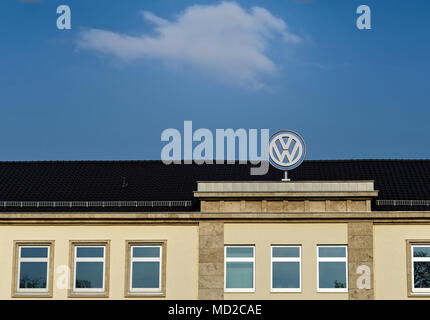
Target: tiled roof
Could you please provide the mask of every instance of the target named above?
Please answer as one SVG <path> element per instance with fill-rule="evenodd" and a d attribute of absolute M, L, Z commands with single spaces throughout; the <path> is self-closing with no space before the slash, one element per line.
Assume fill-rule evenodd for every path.
<path fill-rule="evenodd" d="M 2 201 L 158 201 L 165 200 L 170 201 L 187 200 L 194 201 L 193 208 L 172 207 L 161 209 L 177 211 L 197 210 L 192 191 L 197 189 L 196 181 L 274 181 L 282 179 L 283 173 L 271 167 L 267 175 L 261 176 L 250 176 L 250 164 L 228 164 L 198 165 L 194 164 L 172 165 L 165 165 L 160 161 L 37 161 L 33 162 L 0 162 L 0 206 Z M 375 180 L 375 190 L 379 190 L 379 200 L 430 200 L 430 160 L 307 160 L 299 167 L 289 172 L 289 177 L 293 180 Z M 373 210 L 430 210 L 429 206 L 377 206 L 373 202 Z M 40 209 L 0 208 L 1 211 L 37 210 L 48 211 Z M 139 208 L 139 211 L 160 210 L 156 208 Z M 133 210 L 134 209 L 110 209 L 114 211 Z"/>

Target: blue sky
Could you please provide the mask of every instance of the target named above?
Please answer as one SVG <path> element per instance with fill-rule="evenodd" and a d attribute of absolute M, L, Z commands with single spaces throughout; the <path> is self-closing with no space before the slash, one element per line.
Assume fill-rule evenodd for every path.
<path fill-rule="evenodd" d="M 430 158 L 430 132 L 428 122 L 430 115 L 430 62 L 430 1 L 370 0 L 365 1 L 345 0 L 249 0 L 224 3 L 217 1 L 154 0 L 136 1 L 114 1 L 42 0 L 32 3 L 14 0 L 0 1 L 0 160 L 159 159 L 163 144 L 160 140 L 161 131 L 168 128 L 182 129 L 184 120 L 192 120 L 194 129 L 201 128 L 268 128 L 272 132 L 282 129 L 293 129 L 307 140 L 307 159 L 396 158 Z M 357 30 L 356 25 L 356 7 L 361 4 L 368 4 L 372 11 L 372 30 Z M 56 9 L 62 3 L 71 7 L 72 29 L 60 31 L 56 27 Z M 236 28 L 235 23 L 243 18 L 247 25 L 243 28 Z M 160 39 L 160 30 L 168 35 Z M 206 13 L 209 18 L 199 19 Z"/>

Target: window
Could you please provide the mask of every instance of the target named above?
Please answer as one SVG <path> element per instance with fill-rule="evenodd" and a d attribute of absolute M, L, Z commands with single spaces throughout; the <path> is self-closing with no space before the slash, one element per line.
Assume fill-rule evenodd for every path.
<path fill-rule="evenodd" d="M 225 292 L 255 292 L 255 274 L 254 269 L 255 263 L 254 250 L 254 246 L 226 246 L 225 249 Z"/>
<path fill-rule="evenodd" d="M 53 241 L 43 242 L 38 242 L 20 241 L 15 243 L 15 264 L 14 271 L 16 276 L 14 277 L 13 296 L 52 296 L 52 254 Z"/>
<path fill-rule="evenodd" d="M 75 246 L 75 266 L 74 291 L 104 291 L 105 265 L 105 246 Z"/>
<path fill-rule="evenodd" d="M 412 292 L 417 293 L 430 293 L 430 245 L 412 245 L 411 248 L 412 257 L 411 255 L 412 263 L 411 269 L 412 275 Z"/>
<path fill-rule="evenodd" d="M 301 292 L 301 246 L 271 246 L 271 292 Z"/>
<path fill-rule="evenodd" d="M 165 295 L 165 272 L 166 242 L 132 241 L 127 241 L 127 287 L 126 296 L 146 295 Z"/>
<path fill-rule="evenodd" d="M 71 295 L 79 295 L 86 294 L 100 296 L 106 296 L 108 292 L 107 286 L 108 254 L 109 242 L 106 241 L 102 242 L 72 242 L 72 246 L 71 251 L 73 255 L 72 274 L 72 290 Z"/>
<path fill-rule="evenodd" d="M 347 246 L 318 246 L 317 250 L 318 288 L 318 292 L 347 292 L 348 285 L 347 282 L 348 275 L 347 274 Z"/>

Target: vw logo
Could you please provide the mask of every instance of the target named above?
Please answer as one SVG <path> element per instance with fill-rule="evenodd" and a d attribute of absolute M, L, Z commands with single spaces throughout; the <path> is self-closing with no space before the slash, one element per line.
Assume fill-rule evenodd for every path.
<path fill-rule="evenodd" d="M 275 167 L 282 170 L 289 170 L 293 169 L 297 167 L 301 164 L 305 157 L 306 149 L 305 143 L 302 137 L 298 134 L 292 131 L 288 130 L 279 131 L 272 135 L 269 141 L 269 162 Z"/>

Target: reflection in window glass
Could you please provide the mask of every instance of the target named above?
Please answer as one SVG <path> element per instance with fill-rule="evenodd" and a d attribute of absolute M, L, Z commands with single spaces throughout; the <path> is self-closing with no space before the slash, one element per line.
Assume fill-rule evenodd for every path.
<path fill-rule="evenodd" d="M 226 288 L 253 288 L 253 262 L 227 262 L 226 269 Z"/>
<path fill-rule="evenodd" d="M 273 280 L 272 287 L 275 289 L 288 288 L 293 289 L 291 288 L 300 289 L 300 262 L 273 262 Z"/>
<path fill-rule="evenodd" d="M 18 274 L 18 291 L 47 291 L 47 285 L 49 261 L 49 247 L 39 247 L 21 246 L 19 249 Z"/>
<path fill-rule="evenodd" d="M 236 258 L 246 257 L 251 258 L 253 257 L 253 248 L 251 247 L 242 247 L 238 246 L 240 247 L 227 247 L 227 257 Z"/>
<path fill-rule="evenodd" d="M 159 288 L 160 270 L 160 262 L 133 262 L 132 267 L 132 288 Z"/>
<path fill-rule="evenodd" d="M 77 250 L 77 257 L 83 257 L 81 258 L 88 257 L 96 257 L 103 258 L 104 252 L 104 248 L 102 247 L 78 247 Z"/>
<path fill-rule="evenodd" d="M 318 246 L 318 287 L 319 291 L 347 291 L 347 246 Z"/>
<path fill-rule="evenodd" d="M 131 286 L 131 292 L 152 292 L 161 291 L 161 258 L 162 246 L 131 246 L 131 276 L 130 282 Z"/>
<path fill-rule="evenodd" d="M 47 258 L 48 256 L 48 248 L 46 247 L 21 247 L 21 258 Z"/>
<path fill-rule="evenodd" d="M 76 288 L 103 288 L 103 276 L 104 262 L 76 262 Z"/>
<path fill-rule="evenodd" d="M 254 257 L 254 247 L 248 246 L 227 246 L 225 249 L 225 291 L 254 291 L 254 266 L 255 262 Z"/>
<path fill-rule="evenodd" d="M 338 257 L 346 257 L 346 247 L 319 247 L 319 256 L 320 258 L 325 257 L 333 257 L 331 258 Z"/>
<path fill-rule="evenodd" d="M 319 288 L 346 288 L 346 262 L 319 262 Z"/>
<path fill-rule="evenodd" d="M 428 247 L 420 246 L 417 246 L 413 247 L 413 256 L 416 257 L 430 257 L 430 246 Z"/>
<path fill-rule="evenodd" d="M 299 292 L 301 287 L 301 246 L 272 246 L 272 283 L 271 285 L 272 291 Z"/>
<path fill-rule="evenodd" d="M 74 287 L 76 291 L 92 291 L 99 292 L 104 290 L 105 276 L 105 246 L 75 246 L 75 266 L 74 277 L 75 275 Z"/>
<path fill-rule="evenodd" d="M 133 250 L 133 257 L 156 257 L 160 257 L 160 253 L 161 247 L 152 247 L 154 246 L 148 247 L 143 247 L 141 246 L 139 247 L 136 246 L 132 248 Z"/>
<path fill-rule="evenodd" d="M 273 246 L 272 249 L 272 257 L 280 257 L 284 258 L 293 257 L 297 258 L 300 257 L 300 247 L 296 246 Z"/>
<path fill-rule="evenodd" d="M 413 292 L 430 292 L 430 246 L 412 246 L 412 270 Z"/>

